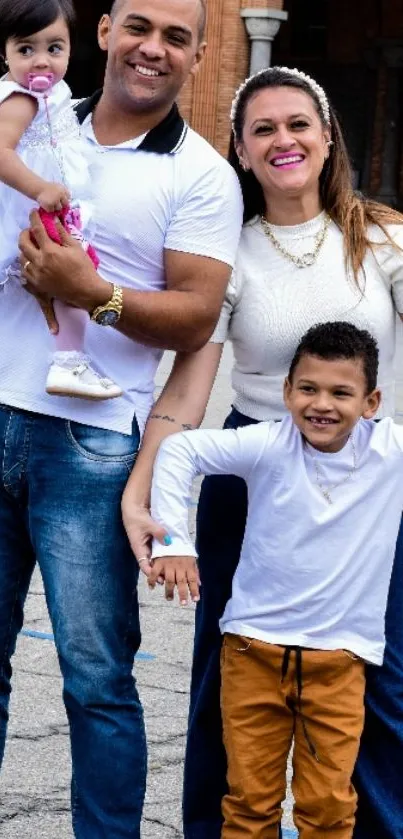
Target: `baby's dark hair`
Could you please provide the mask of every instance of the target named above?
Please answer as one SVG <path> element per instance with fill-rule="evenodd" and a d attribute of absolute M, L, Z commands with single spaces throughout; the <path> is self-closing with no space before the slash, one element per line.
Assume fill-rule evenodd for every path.
<path fill-rule="evenodd" d="M 291 383 L 296 368 L 302 357 L 306 355 L 311 355 L 321 359 L 328 360 L 346 359 L 351 360 L 361 360 L 367 385 L 367 395 L 376 388 L 378 371 L 379 355 L 377 343 L 368 331 L 359 329 L 348 322 L 339 321 L 319 324 L 309 329 L 302 338 L 297 348 L 291 363 L 288 376 Z"/>
<path fill-rule="evenodd" d="M 72 0 L 0 0 L 0 54 L 4 59 L 7 40 L 11 38 L 23 38 L 31 36 L 51 25 L 61 16 L 65 21 L 71 34 L 76 20 L 76 14 Z"/>

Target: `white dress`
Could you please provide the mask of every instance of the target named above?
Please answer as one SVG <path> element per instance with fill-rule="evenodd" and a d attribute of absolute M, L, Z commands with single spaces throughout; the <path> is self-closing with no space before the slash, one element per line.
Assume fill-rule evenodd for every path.
<path fill-rule="evenodd" d="M 43 94 L 31 92 L 12 81 L 0 79 L 0 106 L 12 93 L 22 93 L 34 96 L 38 102 L 38 111 L 32 123 L 24 133 L 16 149 L 19 156 L 29 169 L 50 182 L 64 183 L 72 195 L 72 202 L 79 204 L 83 225 L 87 232 L 91 211 L 91 182 L 89 172 L 88 161 L 85 157 L 80 136 L 80 128 L 72 106 L 71 91 L 65 82 L 61 81 L 52 88 L 47 100 L 47 108 Z M 19 255 L 18 240 L 20 232 L 28 226 L 30 210 L 38 206 L 36 202 L 10 187 L 0 182 L 0 285 L 7 281 L 7 270 Z"/>

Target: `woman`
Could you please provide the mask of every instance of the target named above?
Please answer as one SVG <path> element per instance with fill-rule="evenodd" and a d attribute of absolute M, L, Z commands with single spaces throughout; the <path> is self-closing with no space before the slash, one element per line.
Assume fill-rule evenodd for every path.
<path fill-rule="evenodd" d="M 131 544 L 144 571 L 148 571 L 149 533 L 164 539 L 164 530 L 150 523 L 147 509 L 152 463 L 159 441 L 171 431 L 200 424 L 226 338 L 233 342 L 235 361 L 233 373 L 234 407 L 226 421 L 227 428 L 283 417 L 282 384 L 301 334 L 315 323 L 328 320 L 348 320 L 376 336 L 380 350 L 380 386 L 383 392 L 382 416 L 394 414 L 394 385 L 395 313 L 403 313 L 403 215 L 354 194 L 349 161 L 340 127 L 323 89 L 300 71 L 270 67 L 246 81 L 237 93 L 232 110 L 234 137 L 232 161 L 240 177 L 245 203 L 245 221 L 237 263 L 217 329 L 209 345 L 193 356 L 177 358 L 172 374 L 150 418 L 139 459 L 123 500 L 123 512 Z M 217 623 L 230 594 L 232 578 L 238 562 L 246 517 L 247 501 L 244 483 L 235 477 L 211 477 L 204 480 L 198 509 L 198 551 L 202 588 L 197 613 L 184 793 L 184 829 L 186 839 L 219 839 L 221 830 L 221 798 L 225 791 L 225 754 L 222 744 L 219 698 L 219 662 L 221 641 Z M 387 710 L 384 683 L 403 681 L 403 637 L 393 615 L 388 615 L 389 644 L 384 669 L 369 677 L 368 704 L 370 716 L 356 778 L 362 801 L 355 835 L 361 839 L 403 839 L 403 812 L 398 765 L 403 760 L 402 695 L 395 687 L 392 706 Z M 403 595 L 393 587 L 403 575 L 403 549 L 398 551 L 389 612 Z M 376 723 L 392 754 L 376 753 L 371 730 Z M 389 775 L 387 789 L 372 792 L 385 771 L 386 762 L 397 770 Z M 179 579 L 184 569 L 173 567 L 172 572 Z"/>

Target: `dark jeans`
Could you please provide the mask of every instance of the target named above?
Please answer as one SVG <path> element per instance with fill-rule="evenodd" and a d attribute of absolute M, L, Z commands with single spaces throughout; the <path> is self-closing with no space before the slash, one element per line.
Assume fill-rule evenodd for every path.
<path fill-rule="evenodd" d="M 77 839 L 140 839 L 140 824 L 145 790 L 146 748 L 143 714 L 132 673 L 133 662 L 140 643 L 137 585 L 138 568 L 131 552 L 122 523 L 120 507 L 121 496 L 135 459 L 139 441 L 137 424 L 130 436 L 0 406 L 0 763 L 4 752 L 11 685 L 11 659 L 23 620 L 23 608 L 35 562 L 40 566 L 64 684 L 63 694 L 70 727 L 73 772 L 72 783 L 72 809 L 74 833 Z"/>
<path fill-rule="evenodd" d="M 226 791 L 226 756 L 222 741 L 222 727 L 220 709 L 220 662 L 221 640 L 218 622 L 231 595 L 232 580 L 239 561 L 247 514 L 247 487 L 241 479 L 231 476 L 212 476 L 203 481 L 198 511 L 198 541 L 199 563 L 202 585 L 200 602 L 197 607 L 188 735 L 185 765 L 183 810 L 185 839 L 220 839 L 222 823 L 221 800 Z M 360 797 L 354 839 L 403 839 L 403 527 L 398 540 L 386 622 L 387 646 L 383 668 L 369 667 L 366 699 L 367 715 L 355 781 Z M 225 423 L 226 427 L 238 427 L 255 422 L 233 410 Z"/>
<path fill-rule="evenodd" d="M 386 618 L 386 634 L 387 642 L 383 667 L 367 666 L 366 707 L 366 719 L 354 781 L 359 797 L 359 802 L 354 839 L 403 839 L 403 527 L 401 527 L 396 547 L 395 562 L 391 581 Z"/>

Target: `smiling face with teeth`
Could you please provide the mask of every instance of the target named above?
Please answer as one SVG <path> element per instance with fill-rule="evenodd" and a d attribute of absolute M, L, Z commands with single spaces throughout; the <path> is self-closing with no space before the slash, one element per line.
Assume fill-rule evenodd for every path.
<path fill-rule="evenodd" d="M 293 418 L 294 422 L 308 442 L 316 449 L 326 452 L 338 452 L 345 445 L 355 425 L 360 418 L 371 419 L 377 412 L 380 402 L 380 391 L 376 389 L 369 393 L 362 359 L 325 359 L 304 353 L 296 366 L 291 379 L 287 378 L 284 387 L 284 401 Z"/>
<path fill-rule="evenodd" d="M 285 199 L 296 197 L 309 202 L 311 218 L 321 211 L 319 178 L 329 151 L 330 131 L 324 126 L 312 97 L 301 89 L 286 86 L 262 88 L 252 95 L 246 107 L 242 138 L 242 142 L 237 145 L 237 152 L 239 156 L 253 172 L 262 187 L 268 212 L 270 218 L 270 207 Z"/>
<path fill-rule="evenodd" d="M 203 11 L 200 0 L 123 0 L 118 3 L 112 16 L 104 15 L 99 26 L 99 41 L 101 48 L 108 53 L 105 81 L 105 90 L 110 97 L 126 110 L 139 113 L 150 113 L 159 121 L 167 114 L 190 73 L 195 73 L 203 57 L 206 44 L 200 41 L 200 17 Z"/>

